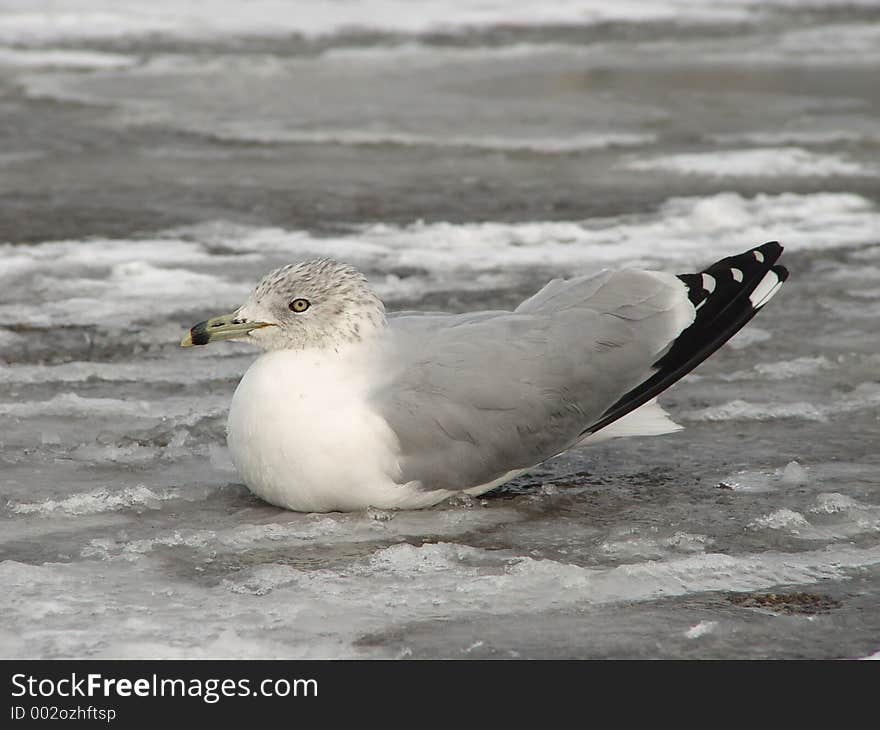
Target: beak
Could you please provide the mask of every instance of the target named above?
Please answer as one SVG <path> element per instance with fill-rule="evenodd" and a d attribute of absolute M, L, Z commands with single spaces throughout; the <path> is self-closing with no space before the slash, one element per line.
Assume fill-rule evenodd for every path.
<path fill-rule="evenodd" d="M 269 323 L 248 321 L 236 318 L 235 314 L 231 313 L 203 321 L 193 326 L 187 334 L 181 341 L 180 346 L 185 347 L 206 345 L 216 341 L 239 338 L 256 329 L 273 325 Z"/>

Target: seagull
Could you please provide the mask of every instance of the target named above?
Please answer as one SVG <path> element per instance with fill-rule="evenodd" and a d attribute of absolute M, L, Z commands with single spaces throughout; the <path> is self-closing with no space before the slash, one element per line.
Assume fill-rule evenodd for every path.
<path fill-rule="evenodd" d="M 426 508 L 457 494 L 480 495 L 572 448 L 610 438 L 668 433 L 680 429 L 657 403 L 656 397 L 722 346 L 774 296 L 789 274 L 777 261 L 783 246 L 771 241 L 736 256 L 725 258 L 697 273 L 679 274 L 627 269 L 553 280 L 514 309 L 463 313 L 388 312 L 359 270 L 328 258 L 286 265 L 266 275 L 236 311 L 195 324 L 180 345 L 197 347 L 225 339 L 251 343 L 263 350 L 238 383 L 228 413 L 227 442 L 234 465 L 251 491 L 273 505 L 300 512 L 320 512 Z"/>

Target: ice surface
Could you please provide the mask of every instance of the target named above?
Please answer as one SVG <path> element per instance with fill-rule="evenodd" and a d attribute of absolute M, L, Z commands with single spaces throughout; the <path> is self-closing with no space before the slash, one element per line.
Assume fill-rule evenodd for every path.
<path fill-rule="evenodd" d="M 382 626 L 391 612 L 400 620 L 412 622 L 442 615 L 449 620 L 465 620 L 474 614 L 497 617 L 528 612 L 583 608 L 621 601 L 640 602 L 705 590 L 754 590 L 778 584 L 834 579 L 854 568 L 866 568 L 880 561 L 877 550 L 843 547 L 805 552 L 734 556 L 718 554 L 633 564 L 610 569 L 592 569 L 444 543 L 429 543 L 421 546 L 401 545 L 377 550 L 371 559 L 346 563 L 345 569 L 302 569 L 278 563 L 243 569 L 236 577 L 205 586 L 163 577 L 161 589 L 156 590 L 158 564 L 143 556 L 123 564 L 105 563 L 101 569 L 107 579 L 96 584 L 89 579 L 88 564 L 31 566 L 9 560 L 0 564 L 0 580 L 10 589 L 0 600 L 8 622 L 26 611 L 31 618 L 20 639 L 48 655 L 85 654 L 92 656 L 178 656 L 188 651 L 200 656 L 279 656 L 280 646 L 271 649 L 272 639 L 284 642 L 284 655 L 304 657 L 337 654 L 356 656 L 369 649 L 345 645 L 360 633 Z M 103 633 L 96 643 L 74 628 L 83 604 L 97 606 Z M 70 630 L 45 633 L 34 619 Z M 161 601 L 166 621 L 159 621 L 150 607 Z M 333 634 L 313 635 L 322 626 L 335 625 Z"/>
<path fill-rule="evenodd" d="M 747 525 L 752 530 L 775 530 L 784 531 L 805 540 L 825 541 L 852 538 L 865 533 L 871 534 L 880 531 L 880 511 L 877 507 L 858 504 L 840 495 L 820 495 L 816 500 L 816 505 L 810 508 L 809 512 L 814 515 L 836 515 L 835 519 L 816 517 L 808 519 L 804 514 L 785 508 L 757 518 Z"/>
<path fill-rule="evenodd" d="M 832 514 L 840 512 L 846 512 L 852 509 L 858 509 L 860 506 L 858 502 L 850 497 L 837 493 L 827 493 L 818 495 L 816 507 L 810 510 L 814 512 Z"/>
<path fill-rule="evenodd" d="M 837 143 L 870 142 L 880 139 L 880 129 L 875 128 L 862 131 L 857 129 L 838 129 L 832 130 L 791 128 L 780 130 L 718 134 L 710 137 L 714 141 L 726 145 L 734 144 L 779 146 L 784 145 L 828 145 Z"/>
<path fill-rule="evenodd" d="M 413 650 L 380 638 L 397 627 L 430 625 L 437 617 L 467 625 L 477 617 L 563 616 L 722 592 L 833 585 L 880 563 L 875 537 L 880 531 L 880 511 L 864 485 L 872 482 L 873 469 L 776 458 L 765 471 L 739 472 L 717 480 L 757 503 L 728 512 L 709 499 L 694 514 L 693 501 L 667 503 L 644 523 L 614 514 L 633 480 L 617 476 L 609 493 L 588 477 L 568 487 L 564 475 L 512 500 L 473 501 L 417 513 L 314 516 L 289 515 L 262 505 L 242 492 L 223 442 L 223 415 L 235 382 L 251 358 L 242 350 L 184 353 L 174 346 L 181 329 L 138 329 L 134 342 L 153 349 L 148 358 L 129 352 L 49 364 L 28 358 L 35 336 L 25 328 L 45 325 L 48 294 L 65 322 L 106 326 L 113 337 L 145 316 L 186 310 L 193 318 L 234 307 L 261 270 L 284 260 L 329 252 L 365 265 L 385 296 L 415 297 L 453 285 L 465 297 L 493 276 L 497 285 L 516 286 L 517 273 L 539 264 L 549 270 L 646 260 L 676 271 L 764 237 L 753 226 L 792 231 L 792 254 L 828 256 L 857 249 L 861 263 L 845 276 L 835 267 L 828 277 L 844 286 L 879 253 L 876 248 L 850 248 L 867 239 L 877 214 L 872 203 L 857 195 L 824 193 L 747 196 L 727 193 L 671 200 L 647 214 L 569 222 L 373 225 L 331 236 L 212 222 L 137 240 L 86 240 L 10 247 L 0 275 L 20 300 L 0 304 L 20 317 L 4 342 L 23 359 L 0 369 L 6 447 L 36 451 L 45 465 L 33 473 L 27 453 L 6 451 L 5 554 L 0 577 L 30 609 L 5 604 L 0 641 L 5 656 L 396 656 Z M 679 417 L 709 425 L 749 422 L 777 427 L 787 418 L 820 425 L 873 412 L 880 390 L 869 378 L 845 389 L 828 388 L 826 378 L 871 371 L 871 358 L 779 349 L 777 322 L 762 314 L 766 329 L 750 328 L 740 338 L 736 362 L 699 376 L 691 388 L 753 388 L 766 399 L 725 399 L 723 389 L 709 395 L 714 404 L 679 409 Z M 693 644 L 724 640 L 727 631 L 716 618 L 696 617 L 668 629 Z M 496 640 L 469 636 L 440 652 L 482 655 Z M 417 263 L 421 273 L 382 278 L 383 270 Z M 100 641 L 82 622 L 86 613 L 103 617 Z M 680 472 L 667 498 L 674 501 L 691 476 Z M 102 308 L 82 297 L 84 287 L 94 287 Z M 200 291 L 188 298 L 196 269 Z M 717 461 L 731 457 L 722 440 Z M 821 233 L 812 223 L 824 214 Z M 707 500 L 704 490 L 687 499 Z"/>
<path fill-rule="evenodd" d="M 781 475 L 781 480 L 784 485 L 799 485 L 807 483 L 809 479 L 808 471 L 796 461 L 790 461 L 784 468 Z"/>
<path fill-rule="evenodd" d="M 827 417 L 823 409 L 814 404 L 805 402 L 783 403 L 752 403 L 740 399 L 684 414 L 681 417 L 695 421 L 754 420 L 775 420 L 787 418 L 795 418 L 819 421 L 825 421 Z"/>
<path fill-rule="evenodd" d="M 770 514 L 757 518 L 748 525 L 754 529 L 760 529 L 789 530 L 797 534 L 800 528 L 808 527 L 809 523 L 803 515 L 788 509 L 780 509 Z"/>
<path fill-rule="evenodd" d="M 651 145 L 656 139 L 656 135 L 633 132 L 604 132 L 600 131 L 556 137 L 477 136 L 435 135 L 390 131 L 377 131 L 350 129 L 324 130 L 294 129 L 264 126 L 249 125 L 245 127 L 231 126 L 217 132 L 217 137 L 225 140 L 263 143 L 326 144 L 353 146 L 385 146 L 459 148 L 491 152 L 527 152 L 550 155 L 563 155 L 598 149 Z"/>
<path fill-rule="evenodd" d="M 117 492 L 101 489 L 86 494 L 74 494 L 62 500 L 48 500 L 38 503 L 12 503 L 8 506 L 14 514 L 25 514 L 63 512 L 72 515 L 90 514 L 126 508 L 158 509 L 162 501 L 175 498 L 173 494 L 168 492 L 158 494 L 145 487 L 126 488 Z"/>
<path fill-rule="evenodd" d="M 690 639 L 694 639 L 699 638 L 714 631 L 718 627 L 718 622 L 714 621 L 702 621 L 690 628 L 685 632 L 685 636 Z"/>
<path fill-rule="evenodd" d="M 222 358 L 202 358 L 197 368 L 182 370 L 179 363 L 162 360 L 143 360 L 139 362 L 119 363 L 76 361 L 54 365 L 36 364 L 15 364 L 0 369 L 0 383 L 32 384 L 39 383 L 136 382 L 169 383 L 189 384 L 200 381 L 220 380 L 240 377 L 252 358 Z"/>
<path fill-rule="evenodd" d="M 329 3 L 318 0 L 301 0 L 295 8 L 283 0 L 257 0 L 245 8 L 231 0 L 210 0 L 182 7 L 171 0 L 157 0 L 146 7 L 135 0 L 69 0 L 60 6 L 51 0 L 13 0 L 4 4 L 0 39 L 18 43 L 167 34 L 188 38 L 201 38 L 299 33 L 313 36 L 349 30 L 378 30 L 402 33 L 470 29 L 496 25 L 513 26 L 576 26 L 613 22 L 740 22 L 760 19 L 764 8 L 791 5 L 793 0 L 772 0 L 760 4 L 747 0 L 720 3 L 709 0 L 647 0 L 609 4 L 600 0 L 555 0 L 537 5 L 512 7 L 501 0 L 427 0 L 416 9 L 404 0 L 351 0 Z M 838 0 L 808 0 L 798 5 L 833 6 Z M 873 0 L 850 0 L 839 4 L 851 6 L 870 5 Z"/>
<path fill-rule="evenodd" d="M 880 274 L 878 179 L 880 128 L 877 123 L 880 12 L 875 4 L 693 1 L 511 3 L 437 0 L 414 9 L 390 0 L 255 3 L 13 0 L 0 8 L 0 71 L 5 124 L 0 194 L 0 657 L 810 657 L 869 657 L 877 651 L 880 564 L 878 278 Z M 176 343 L 193 322 L 233 309 L 266 270 L 307 257 L 332 255 L 362 268 L 391 308 L 462 310 L 512 306 L 551 278 L 634 264 L 680 273 L 773 238 L 783 241 L 792 278 L 777 298 L 735 338 L 663 397 L 663 405 L 688 427 L 678 434 L 595 445 L 550 460 L 485 499 L 458 499 L 426 511 L 315 515 L 289 514 L 258 501 L 240 482 L 225 446 L 225 409 L 254 352 L 233 342 L 184 351 Z M 770 591 L 780 600 L 812 595 L 819 612 L 790 614 L 760 599 Z M 629 169 L 643 161 L 672 161 L 674 169 Z M 682 163 L 713 174 L 681 174 Z"/>
<path fill-rule="evenodd" d="M 822 422 L 831 417 L 864 409 L 874 409 L 880 402 L 880 386 L 873 382 L 860 383 L 848 394 L 832 394 L 825 404 L 801 402 L 754 403 L 739 399 L 696 411 L 687 412 L 681 417 L 695 421 L 752 420 L 762 420 L 788 418 L 797 418 Z"/>
<path fill-rule="evenodd" d="M 756 325 L 741 330 L 729 340 L 725 346 L 737 350 L 746 348 L 758 343 L 767 341 L 772 338 L 772 334 Z"/>
<path fill-rule="evenodd" d="M 186 37 L 218 37 L 244 35 L 324 34 L 355 29 L 411 33 L 491 26 L 498 24 L 510 26 L 577 25 L 615 21 L 648 21 L 677 20 L 685 10 L 693 23 L 703 20 L 742 20 L 752 15 L 748 2 L 744 0 L 731 6 L 708 1 L 662 0 L 608 4 L 598 0 L 556 0 L 536 6 L 513 6 L 501 0 L 427 0 L 416 8 L 404 0 L 352 0 L 330 3 L 319 0 L 302 0 L 293 7 L 283 0 L 256 0 L 244 8 L 233 0 L 214 0 L 190 4 L 183 8 L 171 0 L 158 0 L 147 6 L 133 0 L 70 0 L 60 6 L 50 0 L 17 0 L 6 3 L 0 18 L 1 38 L 6 42 L 32 42 L 163 34 Z"/>
<path fill-rule="evenodd" d="M 878 175 L 880 171 L 855 161 L 845 159 L 839 155 L 821 154 L 795 147 L 746 149 L 687 154 L 633 160 L 625 164 L 631 169 L 651 171 L 659 170 L 688 174 L 715 176 L 778 177 L 812 177 Z"/>
<path fill-rule="evenodd" d="M 756 364 L 753 368 L 747 371 L 736 371 L 722 377 L 726 380 L 735 381 L 758 379 L 769 380 L 783 380 L 813 375 L 834 367 L 833 363 L 825 356 L 806 356 L 787 361 L 760 363 Z M 742 332 L 750 332 L 751 328 Z"/>
<path fill-rule="evenodd" d="M 214 223 L 181 231 L 150 241 L 103 240 L 50 243 L 27 247 L 0 247 L 0 253 L 8 254 L 0 267 L 0 277 L 9 291 L 0 313 L 6 321 L 33 326 L 98 324 L 119 326 L 152 318 L 151 305 L 160 297 L 164 312 L 236 306 L 268 266 L 317 255 L 333 255 L 367 267 L 381 295 L 392 300 L 452 286 L 475 289 L 516 283 L 516 272 L 538 267 L 552 271 L 590 270 L 607 264 L 645 263 L 659 267 L 693 266 L 769 238 L 781 238 L 791 250 L 822 249 L 869 241 L 880 224 L 880 213 L 870 201 L 858 195 L 833 193 L 764 195 L 748 198 L 732 192 L 703 197 L 670 199 L 654 214 L 565 222 L 444 224 L 372 225 L 345 236 L 317 237 L 302 231 L 245 228 Z M 412 269 L 415 273 L 403 277 L 383 272 Z M 814 227 L 815 217 L 822 216 L 823 229 Z M 52 289 L 52 301 L 43 301 L 44 292 Z M 210 253 L 219 243 L 222 253 Z M 229 280 L 238 271 L 238 280 Z"/>
<path fill-rule="evenodd" d="M 138 60 L 131 56 L 120 54 L 85 51 L 41 50 L 13 48 L 0 48 L 0 66 L 27 67 L 41 67 L 83 69 L 101 69 L 127 67 L 135 64 Z"/>
<path fill-rule="evenodd" d="M 159 419 L 190 416 L 195 413 L 193 399 L 185 397 L 170 398 L 159 401 L 146 401 L 82 397 L 75 393 L 60 393 L 47 401 L 28 401 L 0 403 L 0 415 L 18 418 L 39 416 L 93 418 L 126 416 L 130 418 Z M 222 396 L 207 396 L 206 401 L 213 403 L 213 406 L 203 401 L 197 412 L 204 416 L 214 415 L 225 411 L 227 403 Z"/>

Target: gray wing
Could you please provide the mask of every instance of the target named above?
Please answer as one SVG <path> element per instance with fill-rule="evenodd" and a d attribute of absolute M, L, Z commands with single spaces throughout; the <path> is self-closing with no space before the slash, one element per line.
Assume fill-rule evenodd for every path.
<path fill-rule="evenodd" d="M 512 470 L 535 465 L 574 445 L 611 404 L 652 374 L 652 366 L 695 317 L 684 283 L 673 275 L 641 271 L 619 271 L 568 280 L 554 280 L 512 312 L 482 312 L 460 315 L 406 313 L 389 317 L 399 371 L 376 395 L 376 405 L 400 440 L 401 482 L 420 482 L 423 489 L 464 489 L 493 481 Z"/>

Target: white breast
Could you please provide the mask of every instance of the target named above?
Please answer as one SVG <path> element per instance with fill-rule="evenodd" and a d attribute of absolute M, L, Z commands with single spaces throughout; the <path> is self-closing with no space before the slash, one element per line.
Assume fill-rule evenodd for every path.
<path fill-rule="evenodd" d="M 399 470 L 397 456 L 398 440 L 385 421 L 371 408 L 368 396 L 379 376 L 366 348 L 357 345 L 342 352 L 316 350 L 266 352 L 247 371 L 234 394 L 228 418 L 227 435 L 232 459 L 248 487 L 264 501 L 295 511 L 351 511 L 369 508 L 418 508 L 440 502 L 448 493 L 426 492 L 394 482 Z"/>

